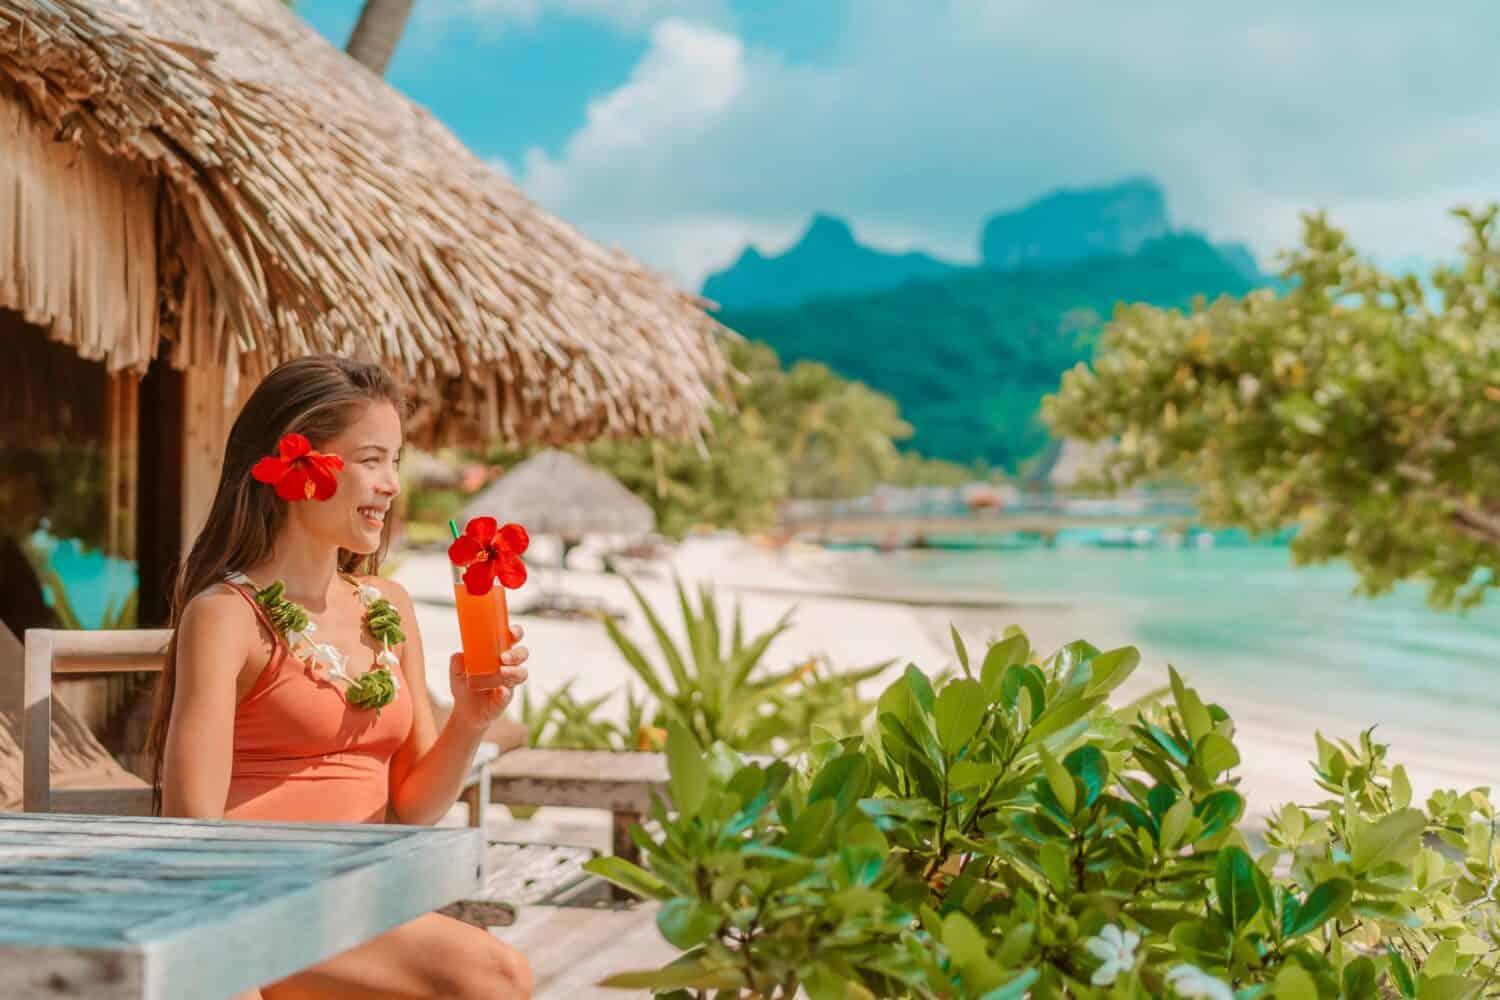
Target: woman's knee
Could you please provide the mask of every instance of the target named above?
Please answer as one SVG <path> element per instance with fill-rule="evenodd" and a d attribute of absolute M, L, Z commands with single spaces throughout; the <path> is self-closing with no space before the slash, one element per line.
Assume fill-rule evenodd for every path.
<path fill-rule="evenodd" d="M 529 966 L 520 952 L 485 933 L 484 944 L 477 949 L 480 953 L 451 971 L 457 981 L 451 985 L 458 1000 L 531 1000 L 532 978 Z"/>

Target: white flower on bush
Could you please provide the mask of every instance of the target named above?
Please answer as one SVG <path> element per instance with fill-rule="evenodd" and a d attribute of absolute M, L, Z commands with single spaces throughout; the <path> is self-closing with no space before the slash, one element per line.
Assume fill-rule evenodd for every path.
<path fill-rule="evenodd" d="M 1088 939 L 1085 943 L 1086 950 L 1103 962 L 1090 979 L 1093 985 L 1103 986 L 1112 984 L 1121 973 L 1127 973 L 1133 968 L 1136 958 L 1136 950 L 1140 942 L 1140 935 L 1132 931 L 1122 931 L 1118 926 L 1111 924 L 1103 927 L 1097 936 Z"/>
<path fill-rule="evenodd" d="M 1176 992 L 1185 998 L 1203 998 L 1203 1000 L 1235 1000 L 1235 993 L 1230 986 L 1193 965 L 1185 964 L 1176 966 L 1167 972 L 1166 979 Z"/>

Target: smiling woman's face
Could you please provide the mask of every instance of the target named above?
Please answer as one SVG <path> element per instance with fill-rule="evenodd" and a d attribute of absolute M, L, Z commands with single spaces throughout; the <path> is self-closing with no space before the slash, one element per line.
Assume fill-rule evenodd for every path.
<path fill-rule="evenodd" d="M 354 553 L 367 554 L 379 549 L 386 515 L 400 490 L 399 464 L 403 442 L 402 422 L 394 406 L 384 401 L 373 401 L 339 435 L 314 447 L 326 454 L 338 455 L 343 461 L 343 470 L 337 473 L 338 489 L 329 500 L 291 503 L 288 516 L 311 534 Z"/>

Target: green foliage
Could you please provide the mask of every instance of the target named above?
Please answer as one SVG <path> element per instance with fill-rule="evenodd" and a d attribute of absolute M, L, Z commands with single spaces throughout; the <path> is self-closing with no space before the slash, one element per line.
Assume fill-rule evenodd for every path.
<path fill-rule="evenodd" d="M 711 587 L 699 586 L 695 601 L 679 580 L 675 587 L 684 643 L 672 637 L 662 617 L 631 581 L 627 582 L 660 654 L 656 662 L 608 616 L 601 618 L 609 636 L 650 697 L 651 725 L 663 729 L 678 725 L 704 745 L 720 742 L 740 752 L 793 751 L 804 748 L 816 729 L 841 735 L 858 729 L 868 707 L 856 695 L 857 684 L 886 670 L 891 661 L 839 674 L 815 658 L 776 672 L 765 669 L 764 661 L 773 642 L 790 627 L 791 611 L 772 627 L 755 635 L 746 635 L 739 606 L 734 607 L 726 626 Z"/>
<path fill-rule="evenodd" d="M 1100 342 L 1092 368 L 1075 368 L 1046 407 L 1046 418 L 1058 434 L 1094 441 L 1118 441 L 1105 473 L 1122 485 L 1170 472 L 1188 476 L 1200 486 L 1204 514 L 1215 521 L 1265 533 L 1296 526 L 1293 554 L 1302 563 L 1345 558 L 1359 574 L 1363 591 L 1378 594 L 1404 578 L 1426 578 L 1434 606 L 1474 605 L 1495 582 L 1500 562 L 1500 354 L 1500 252 L 1495 245 L 1495 210 L 1459 213 L 1472 233 L 1461 264 L 1435 271 L 1431 296 L 1414 276 L 1391 276 L 1359 260 L 1342 233 L 1315 215 L 1305 220 L 1304 242 L 1284 271 L 1292 290 L 1279 298 L 1265 291 L 1195 306 L 1186 314 L 1141 305 L 1119 309 Z"/>
<path fill-rule="evenodd" d="M 841 498 L 865 494 L 882 482 L 957 483 L 969 478 L 961 467 L 899 452 L 896 444 L 912 433 L 891 398 L 836 375 L 823 364 L 801 363 L 784 370 L 774 351 L 761 344 L 732 340 L 722 345 L 737 377 L 728 409 L 712 413 L 712 430 L 702 444 L 651 440 L 594 442 L 581 450 L 583 457 L 604 469 L 652 506 L 661 533 L 678 538 L 695 527 L 709 525 L 750 533 L 774 526 L 779 502 L 788 498 Z M 527 454 L 503 449 L 490 452 L 485 460 L 509 466 Z"/>
<path fill-rule="evenodd" d="M 447 488 L 426 488 L 413 486 L 403 491 L 405 507 L 404 515 L 408 521 L 441 525 L 445 533 L 447 519 L 457 517 L 467 497 L 461 490 Z"/>
<path fill-rule="evenodd" d="M 660 749 L 651 742 L 651 733 L 646 721 L 647 704 L 636 697 L 635 690 L 627 690 L 625 719 L 623 725 L 602 717 L 598 714 L 612 693 L 581 701 L 572 694 L 573 679 L 569 679 L 539 704 L 533 704 L 528 688 L 522 687 L 521 719 L 528 730 L 530 745 L 602 750 Z"/>
<path fill-rule="evenodd" d="M 778 671 L 766 668 L 766 658 L 775 640 L 790 626 L 791 611 L 772 627 L 755 635 L 747 634 L 737 605 L 725 620 L 710 587 L 701 585 L 694 596 L 678 581 L 676 591 L 683 641 L 674 638 L 662 616 L 631 581 L 627 581 L 651 633 L 657 655 L 654 659 L 607 615 L 601 619 L 613 643 L 646 691 L 644 699 L 628 690 L 624 725 L 598 716 L 609 694 L 581 702 L 572 695 L 570 680 L 537 706 L 523 691 L 522 717 L 534 745 L 594 749 L 661 749 L 670 726 L 681 727 L 702 744 L 720 743 L 740 752 L 800 752 L 818 734 L 842 736 L 857 731 L 868 714 L 869 704 L 858 697 L 857 686 L 889 668 L 892 660 L 851 671 L 837 671 L 822 657 L 813 657 Z"/>
<path fill-rule="evenodd" d="M 1148 242 L 1134 255 L 1099 257 L 1055 269 L 1011 272 L 975 271 L 865 295 L 815 300 L 791 309 L 725 310 L 721 320 L 745 336 L 768 344 L 791 363 L 812 360 L 891 398 L 915 431 L 904 445 L 924 455 L 966 463 L 981 459 L 1011 470 L 1046 447 L 1050 439 L 1038 416 L 1044 395 L 1054 390 L 1062 373 L 1091 356 L 1101 321 L 1122 300 L 1186 307 L 1196 295 L 1244 294 L 1256 283 L 1202 237 L 1183 234 Z"/>
<path fill-rule="evenodd" d="M 1024 634 L 1013 631 L 974 662 L 960 649 L 965 674 L 938 686 L 912 666 L 878 700 L 875 731 L 817 742 L 799 761 L 750 761 L 675 724 L 668 742 L 674 812 L 657 802 L 654 833 L 636 830 L 643 868 L 612 857 L 591 862 L 591 871 L 660 903 L 658 927 L 684 954 L 663 969 L 616 975 L 608 984 L 704 998 L 717 990 L 788 999 L 801 987 L 809 997 L 1221 997 L 1332 998 L 1480 996 L 1498 973 L 1494 810 L 1484 792 L 1437 793 L 1422 810 L 1412 806 L 1410 784 L 1366 733 L 1357 745 L 1318 739 L 1317 775 L 1326 800 L 1277 811 L 1258 855 L 1239 828 L 1245 805 L 1231 773 L 1239 761 L 1231 717 L 1173 674 L 1169 702 L 1115 710 L 1106 701 L 1140 660 L 1133 648 L 1104 652 L 1078 641 L 1045 658 L 1034 655 Z"/>

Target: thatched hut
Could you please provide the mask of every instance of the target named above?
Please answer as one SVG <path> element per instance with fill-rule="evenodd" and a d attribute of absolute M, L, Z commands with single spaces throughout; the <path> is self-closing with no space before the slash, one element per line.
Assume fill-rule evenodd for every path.
<path fill-rule="evenodd" d="M 288 357 L 320 349 L 375 356 L 406 378 L 421 403 L 409 431 L 423 445 L 479 440 L 568 442 L 609 434 L 689 434 L 699 427 L 722 371 L 715 326 L 698 300 L 535 207 L 434 119 L 321 39 L 278 0 L 0 0 L 0 343 L 9 362 L 0 373 L 0 444 L 54 442 L 56 455 L 94 448 L 79 464 L 101 479 L 97 515 L 83 518 L 112 555 L 139 563 L 142 619 L 160 620 L 166 572 L 206 510 L 229 417 L 257 376 Z"/>
<path fill-rule="evenodd" d="M 554 449 L 546 449 L 517 464 L 467 503 L 460 516 L 465 519 L 485 515 L 524 524 L 532 534 L 553 535 L 570 542 L 593 534 L 644 535 L 655 529 L 655 516 L 652 508 L 607 472 L 571 454 Z"/>

